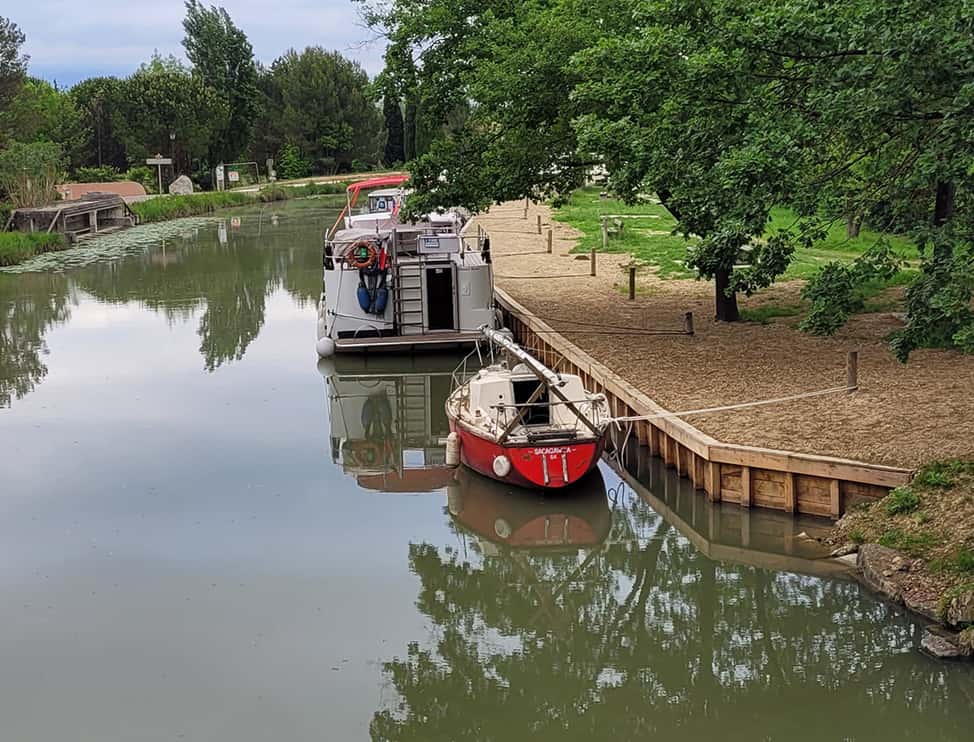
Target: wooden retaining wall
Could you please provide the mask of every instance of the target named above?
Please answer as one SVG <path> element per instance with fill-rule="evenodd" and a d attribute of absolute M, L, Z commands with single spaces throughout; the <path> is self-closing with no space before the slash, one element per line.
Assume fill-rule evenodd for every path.
<path fill-rule="evenodd" d="M 909 482 L 913 474 L 911 470 L 870 464 L 846 459 L 723 443 L 711 437 L 680 418 L 660 418 L 636 423 L 634 432 L 640 442 L 680 475 L 687 478 L 713 502 L 721 501 L 788 512 L 838 518 L 852 505 L 886 496 L 889 490 Z M 495 288 L 497 303 L 505 315 L 505 321 L 520 343 L 532 348 L 547 365 L 580 375 L 588 389 L 604 392 L 616 417 L 662 414 L 668 412 L 647 395 L 573 344 L 499 288 Z"/>

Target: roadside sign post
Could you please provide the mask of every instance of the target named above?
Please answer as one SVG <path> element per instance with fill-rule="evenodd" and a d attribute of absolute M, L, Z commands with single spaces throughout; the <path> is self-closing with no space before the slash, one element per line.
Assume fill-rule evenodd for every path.
<path fill-rule="evenodd" d="M 172 165 L 174 159 L 170 158 L 165 158 L 160 155 L 162 154 L 158 154 L 153 158 L 146 159 L 146 164 L 150 166 L 157 166 L 158 174 L 159 193 L 161 196 L 163 192 L 162 181 L 162 167 Z"/>
<path fill-rule="evenodd" d="M 216 167 L 216 176 L 217 190 L 222 192 L 225 188 L 225 171 L 224 166 L 225 165 L 221 164 Z"/>

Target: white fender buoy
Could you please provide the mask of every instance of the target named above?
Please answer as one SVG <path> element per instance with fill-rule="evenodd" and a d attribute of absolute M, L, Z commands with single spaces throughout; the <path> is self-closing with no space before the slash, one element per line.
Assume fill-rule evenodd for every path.
<path fill-rule="evenodd" d="M 499 537 L 506 540 L 512 535 L 512 526 L 503 518 L 496 518 L 494 526 L 495 534 Z"/>
<path fill-rule="evenodd" d="M 457 467 L 460 463 L 460 438 L 456 432 L 451 432 L 447 438 L 446 443 L 446 465 L 450 467 Z"/>
<path fill-rule="evenodd" d="M 330 357 L 335 354 L 336 348 L 335 341 L 326 336 L 319 339 L 316 344 L 316 348 L 318 355 L 322 358 Z"/>
<path fill-rule="evenodd" d="M 499 477 L 505 477 L 510 473 L 511 467 L 511 461 L 504 455 L 499 455 L 494 458 L 492 465 L 492 468 L 495 474 Z"/>

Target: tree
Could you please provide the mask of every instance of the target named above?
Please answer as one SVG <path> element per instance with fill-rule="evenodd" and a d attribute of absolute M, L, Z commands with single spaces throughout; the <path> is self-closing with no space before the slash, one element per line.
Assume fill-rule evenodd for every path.
<path fill-rule="evenodd" d="M 16 24 L 4 17 L 0 17 L 0 111 L 17 91 L 26 73 L 27 63 L 29 58 L 20 51 L 25 40 L 25 36 Z"/>
<path fill-rule="evenodd" d="M 56 88 L 46 81 L 34 78 L 26 78 L 16 94 L 0 114 L 0 131 L 9 140 L 25 142 L 54 142 L 59 144 L 70 166 L 77 164 L 81 158 L 87 134 L 81 115 L 71 95 Z"/>
<path fill-rule="evenodd" d="M 74 104 L 81 114 L 82 127 L 87 136 L 82 148 L 83 155 L 79 164 L 83 166 L 111 166 L 123 171 L 128 165 L 128 159 L 118 131 L 113 113 L 123 105 L 124 82 L 114 77 L 98 77 L 85 80 L 75 85 L 70 91 Z"/>
<path fill-rule="evenodd" d="M 214 90 L 192 75 L 176 60 L 156 57 L 124 82 L 121 93 L 122 103 L 113 113 L 113 126 L 132 164 L 141 164 L 147 158 L 157 154 L 174 152 L 177 170 L 189 170 L 194 160 L 206 157 L 214 129 L 227 115 L 226 104 Z"/>
<path fill-rule="evenodd" d="M 262 110 L 255 136 L 255 153 L 259 158 L 274 157 L 287 143 L 297 148 L 300 158 L 309 161 L 314 172 L 329 173 L 349 170 L 354 159 L 373 164 L 380 160 L 379 137 L 382 117 L 371 99 L 368 76 L 360 66 L 336 52 L 328 52 L 319 47 L 310 47 L 300 52 L 290 50 L 261 73 Z"/>
<path fill-rule="evenodd" d="M 406 161 L 404 145 L 404 122 L 399 99 L 392 87 L 387 85 L 383 97 L 383 111 L 386 133 L 386 142 L 383 157 L 383 163 L 387 168 Z"/>
<path fill-rule="evenodd" d="M 219 95 L 226 109 L 226 116 L 214 124 L 208 145 L 209 164 L 232 161 L 238 157 L 250 140 L 258 107 L 257 69 L 254 60 L 252 47 L 247 37 L 234 23 L 225 9 L 212 6 L 208 9 L 197 0 L 187 0 L 183 25 L 186 35 L 182 43 L 193 66 L 193 74 Z"/>

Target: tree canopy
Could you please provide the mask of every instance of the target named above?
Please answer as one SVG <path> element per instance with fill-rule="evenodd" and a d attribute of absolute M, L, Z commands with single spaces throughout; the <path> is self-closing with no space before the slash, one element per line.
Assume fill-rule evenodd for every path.
<path fill-rule="evenodd" d="M 845 219 L 853 232 L 866 220 L 881 230 L 910 232 L 926 249 L 919 278 L 909 293 L 910 323 L 893 345 L 903 359 L 918 345 L 948 345 L 974 350 L 974 321 L 970 307 L 970 178 L 974 35 L 967 0 L 909 0 L 893 5 L 855 0 L 802 0 L 784 5 L 746 0 L 618 0 L 451 3 L 440 0 L 396 0 L 390 4 L 364 5 L 367 22 L 387 35 L 392 50 L 385 75 L 408 80 L 430 100 L 471 102 L 471 115 L 459 130 L 438 133 L 428 150 L 411 164 L 418 193 L 412 205 L 418 211 L 454 203 L 477 209 L 509 199 L 559 197 L 580 184 L 594 164 L 607 168 L 610 187 L 629 201 L 656 196 L 676 216 L 679 232 L 689 237 L 687 262 L 701 277 L 715 280 L 717 318 L 737 319 L 736 294 L 758 291 L 783 274 L 796 250 L 813 243 L 832 219 Z M 823 333 L 835 330 L 855 280 L 889 272 L 894 260 L 881 242 L 841 282 L 833 268 L 809 289 L 815 309 L 806 329 Z M 790 205 L 800 217 L 790 228 L 767 235 L 771 208 Z"/>
<path fill-rule="evenodd" d="M 287 145 L 294 146 L 302 159 L 309 161 L 317 172 L 337 172 L 350 170 L 354 161 L 375 162 L 379 160 L 381 117 L 369 94 L 369 79 L 363 69 L 337 52 L 329 52 L 320 47 L 309 47 L 300 52 L 291 49 L 261 73 L 262 111 L 256 130 L 255 151 L 260 159 L 277 156 Z"/>
<path fill-rule="evenodd" d="M 213 6 L 207 8 L 197 0 L 187 0 L 185 18 L 183 24 L 186 35 L 183 43 L 188 58 L 193 66 L 193 74 L 220 96 L 228 114 L 223 120 L 214 123 L 208 148 L 209 164 L 234 161 L 249 143 L 258 106 L 257 70 L 251 45 L 245 33 L 236 26 L 225 9 Z"/>

